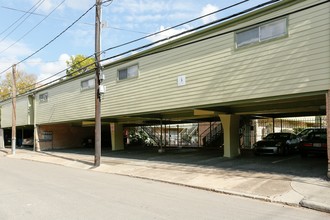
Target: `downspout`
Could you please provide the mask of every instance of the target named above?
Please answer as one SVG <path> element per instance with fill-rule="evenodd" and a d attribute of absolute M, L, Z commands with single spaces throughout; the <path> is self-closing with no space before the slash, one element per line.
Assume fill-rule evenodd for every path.
<path fill-rule="evenodd" d="M 38 132 L 38 128 L 36 123 L 37 121 L 37 115 L 36 98 L 36 93 L 33 93 L 33 116 L 34 132 L 34 143 L 33 150 L 36 151 L 40 151 L 39 137 Z"/>

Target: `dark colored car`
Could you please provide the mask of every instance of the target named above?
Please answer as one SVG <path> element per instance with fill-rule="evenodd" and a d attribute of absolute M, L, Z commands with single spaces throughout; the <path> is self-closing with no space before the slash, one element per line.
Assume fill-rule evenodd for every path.
<path fill-rule="evenodd" d="M 320 129 L 312 129 L 310 130 L 300 137 L 299 150 L 302 157 L 306 157 L 309 154 L 322 154 L 326 155 L 327 153 L 327 131 L 324 127 Z"/>
<path fill-rule="evenodd" d="M 255 143 L 254 146 L 254 151 L 256 155 L 263 154 L 277 154 L 284 155 L 298 150 L 298 141 L 299 141 L 296 135 L 291 133 L 270 133 L 262 140 Z"/>

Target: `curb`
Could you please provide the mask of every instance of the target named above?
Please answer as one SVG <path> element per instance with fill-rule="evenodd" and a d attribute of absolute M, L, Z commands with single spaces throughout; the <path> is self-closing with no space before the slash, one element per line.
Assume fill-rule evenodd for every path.
<path fill-rule="evenodd" d="M 223 190 L 211 188 L 200 186 L 192 185 L 181 183 L 169 181 L 158 179 L 146 177 L 138 176 L 130 174 L 126 174 L 97 170 L 97 168 L 94 170 L 98 172 L 103 172 L 121 176 L 124 176 L 134 178 L 147 180 L 164 183 L 181 186 L 197 189 L 202 190 L 213 192 L 221 194 L 235 196 L 244 198 L 253 199 L 261 201 L 279 204 L 285 205 L 293 207 L 301 207 L 300 203 L 287 202 L 283 201 L 275 200 L 268 197 L 255 195 L 246 193 L 241 193 L 233 191 L 227 190 Z"/>
<path fill-rule="evenodd" d="M 303 199 L 300 203 L 301 206 L 307 208 L 315 210 L 324 212 L 329 213 L 330 213 L 330 206 L 328 205 L 322 204 L 324 203 L 317 202 L 310 200 Z"/>
<path fill-rule="evenodd" d="M 165 183 L 187 187 L 197 189 L 218 193 L 226 195 L 238 196 L 239 197 L 253 199 L 261 201 L 279 204 L 285 205 L 293 207 L 302 207 L 311 209 L 328 213 L 330 213 L 330 206 L 322 203 L 309 200 L 303 199 L 299 202 L 295 202 L 281 201 L 268 197 L 255 195 L 246 193 L 242 193 L 234 191 L 211 188 L 195 185 L 191 185 L 183 183 L 175 182 L 152 178 L 134 175 L 130 174 L 126 174 L 111 172 L 103 170 L 98 170 L 98 167 L 90 169 L 98 172 L 114 174 L 115 175 L 131 177 L 139 179 L 151 180 L 152 181 Z M 34 158 L 30 158 L 16 157 L 16 159 L 20 159 L 40 162 L 45 163 L 49 163 L 73 168 L 84 169 L 86 170 L 86 168 L 79 167 L 65 164 L 61 164 L 53 161 L 43 161 L 35 160 Z M 7 154 L 6 157 L 15 158 Z"/>

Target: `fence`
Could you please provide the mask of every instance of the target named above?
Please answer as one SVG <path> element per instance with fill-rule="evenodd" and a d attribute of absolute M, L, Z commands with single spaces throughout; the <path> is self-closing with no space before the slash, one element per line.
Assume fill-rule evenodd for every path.
<path fill-rule="evenodd" d="M 250 148 L 256 142 L 260 140 L 270 133 L 277 132 L 283 132 L 298 133 L 304 129 L 312 127 L 319 128 L 323 128 L 327 127 L 327 121 L 325 116 L 313 116 L 309 117 L 305 117 L 283 118 L 269 118 L 261 119 L 247 120 L 241 124 L 240 133 L 240 144 L 242 148 Z"/>

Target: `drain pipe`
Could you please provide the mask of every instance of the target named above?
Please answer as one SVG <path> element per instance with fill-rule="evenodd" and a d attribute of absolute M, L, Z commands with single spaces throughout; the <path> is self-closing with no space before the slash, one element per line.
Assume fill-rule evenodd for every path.
<path fill-rule="evenodd" d="M 34 145 L 33 149 L 34 151 L 38 151 L 39 153 L 40 149 L 39 137 L 38 130 L 39 130 L 37 124 L 36 125 L 37 119 L 36 120 L 37 115 L 36 98 L 36 93 L 33 93 L 33 116 L 34 132 Z"/>

